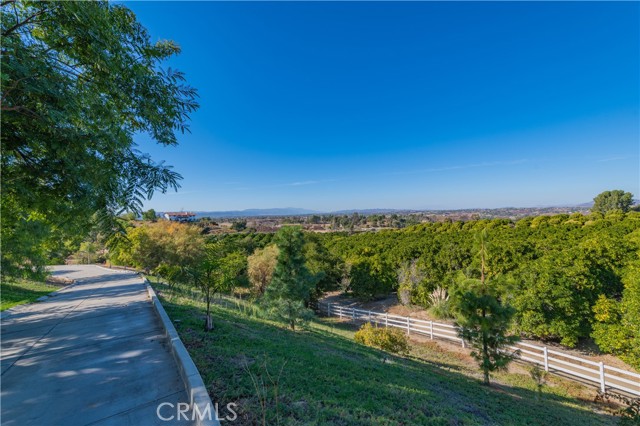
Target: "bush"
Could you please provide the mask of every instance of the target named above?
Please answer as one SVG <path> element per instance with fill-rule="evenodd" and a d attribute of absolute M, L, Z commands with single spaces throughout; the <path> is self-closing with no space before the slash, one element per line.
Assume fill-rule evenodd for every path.
<path fill-rule="evenodd" d="M 449 319 L 454 317 L 448 295 L 447 290 L 441 287 L 437 287 L 436 289 L 432 291 L 429 297 L 430 306 L 428 310 L 431 315 L 437 318 L 442 319 Z"/>
<path fill-rule="evenodd" d="M 363 344 L 367 346 L 374 347 L 393 353 L 406 355 L 409 351 L 409 344 L 407 336 L 400 329 L 380 328 L 369 323 L 365 323 L 355 334 L 354 339 L 357 343 Z"/>

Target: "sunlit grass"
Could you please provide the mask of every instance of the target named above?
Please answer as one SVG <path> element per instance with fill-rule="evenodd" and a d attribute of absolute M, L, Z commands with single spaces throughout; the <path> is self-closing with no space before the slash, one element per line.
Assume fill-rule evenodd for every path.
<path fill-rule="evenodd" d="M 534 381 L 526 374 L 501 373 L 495 376 L 496 385 L 488 387 L 482 385 L 477 370 L 463 355 L 447 351 L 432 343 L 415 344 L 409 357 L 391 356 L 353 342 L 354 326 L 333 318 L 319 318 L 309 323 L 304 331 L 292 332 L 285 327 L 266 318 L 261 310 L 250 302 L 221 298 L 213 308 L 214 330 L 209 333 L 203 331 L 204 318 L 203 305 L 188 288 L 177 286 L 170 290 L 167 286 L 157 285 L 166 308 L 203 377 L 213 400 L 222 407 L 231 402 L 238 405 L 239 418 L 234 424 L 250 425 L 262 423 L 262 405 L 266 424 L 299 425 L 307 424 L 336 425 L 538 425 L 588 425 L 617 424 L 617 417 L 594 412 L 594 406 L 572 396 L 569 387 L 554 379 L 551 387 L 547 387 L 541 399 L 537 402 Z"/>
<path fill-rule="evenodd" d="M 0 284 L 0 311 L 19 305 L 31 302 L 60 288 L 60 286 L 53 285 L 46 283 L 20 279 L 7 278 L 2 280 Z"/>

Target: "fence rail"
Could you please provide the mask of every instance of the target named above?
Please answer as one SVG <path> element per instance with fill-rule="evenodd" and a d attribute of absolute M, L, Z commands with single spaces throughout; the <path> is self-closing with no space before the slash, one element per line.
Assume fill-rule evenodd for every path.
<path fill-rule="evenodd" d="M 562 375 L 569 378 L 597 386 L 602 392 L 614 390 L 635 396 L 640 396 L 640 374 L 609 366 L 602 363 L 567 354 L 541 346 L 520 342 L 508 348 L 516 352 L 516 356 L 523 361 L 542 366 L 545 371 Z M 341 305 L 324 302 L 318 302 L 317 307 L 318 311 L 329 316 L 336 316 L 342 319 L 348 319 L 356 321 L 364 321 L 387 327 L 395 327 L 406 331 L 407 335 L 413 334 L 456 342 L 465 348 L 466 342 L 458 336 L 458 329 L 455 325 L 441 323 L 385 313 L 346 307 Z"/>

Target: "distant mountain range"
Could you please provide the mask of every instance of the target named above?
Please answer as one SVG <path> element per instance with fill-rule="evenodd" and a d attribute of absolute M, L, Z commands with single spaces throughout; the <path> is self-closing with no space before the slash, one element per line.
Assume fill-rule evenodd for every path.
<path fill-rule="evenodd" d="M 311 210 L 301 208 L 287 207 L 285 208 L 251 209 L 228 211 L 191 211 L 196 214 L 196 218 L 208 217 L 213 218 L 236 218 L 257 217 L 280 216 L 298 216 L 318 214 L 337 214 L 341 215 L 357 213 L 365 215 L 388 213 L 411 212 L 420 210 L 398 209 L 352 209 L 327 212 Z M 158 212 L 161 215 L 165 212 Z"/>
<path fill-rule="evenodd" d="M 255 209 L 251 209 L 232 211 L 194 211 L 196 218 L 204 217 L 217 218 L 250 217 L 279 216 L 292 216 L 316 214 L 320 212 L 301 208 L 286 207 L 288 208 Z"/>
<path fill-rule="evenodd" d="M 213 218 L 238 218 L 257 217 L 280 216 L 298 216 L 318 214 L 326 214 L 347 215 L 358 213 L 364 215 L 421 212 L 436 212 L 440 211 L 444 212 L 461 211 L 459 212 L 482 210 L 499 210 L 497 209 L 405 209 L 352 209 L 333 211 L 318 211 L 301 208 L 287 207 L 285 208 L 250 209 L 231 211 L 192 211 L 196 214 L 196 218 L 208 217 Z M 525 207 L 524 208 L 508 207 L 502 209 L 529 209 L 563 207 L 572 207 L 589 208 L 593 206 L 593 201 L 570 206 Z M 640 200 L 635 199 L 633 204 L 640 204 Z"/>

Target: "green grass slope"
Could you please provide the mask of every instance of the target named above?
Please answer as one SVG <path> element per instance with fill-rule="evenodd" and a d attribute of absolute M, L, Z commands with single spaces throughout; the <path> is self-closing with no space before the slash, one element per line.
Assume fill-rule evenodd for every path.
<path fill-rule="evenodd" d="M 499 377 L 500 385 L 487 388 L 466 368 L 442 351 L 430 351 L 427 345 L 413 351 L 417 356 L 405 358 L 391 356 L 386 363 L 382 361 L 385 353 L 353 343 L 353 332 L 333 319 L 318 319 L 310 324 L 308 330 L 294 332 L 256 315 L 255 309 L 236 309 L 227 302 L 225 307 L 219 304 L 213 308 L 215 330 L 209 333 L 202 332 L 203 315 L 202 304 L 187 297 L 163 297 L 163 303 L 202 375 L 213 400 L 223 407 L 228 403 L 236 403 L 239 416 L 233 424 L 300 425 L 594 425 L 617 424 L 617 418 L 609 414 L 594 412 L 592 405 L 569 396 L 561 386 L 550 389 L 537 401 L 533 381 L 520 374 L 502 373 Z M 220 408 L 221 417 L 225 415 L 225 408 Z"/>

